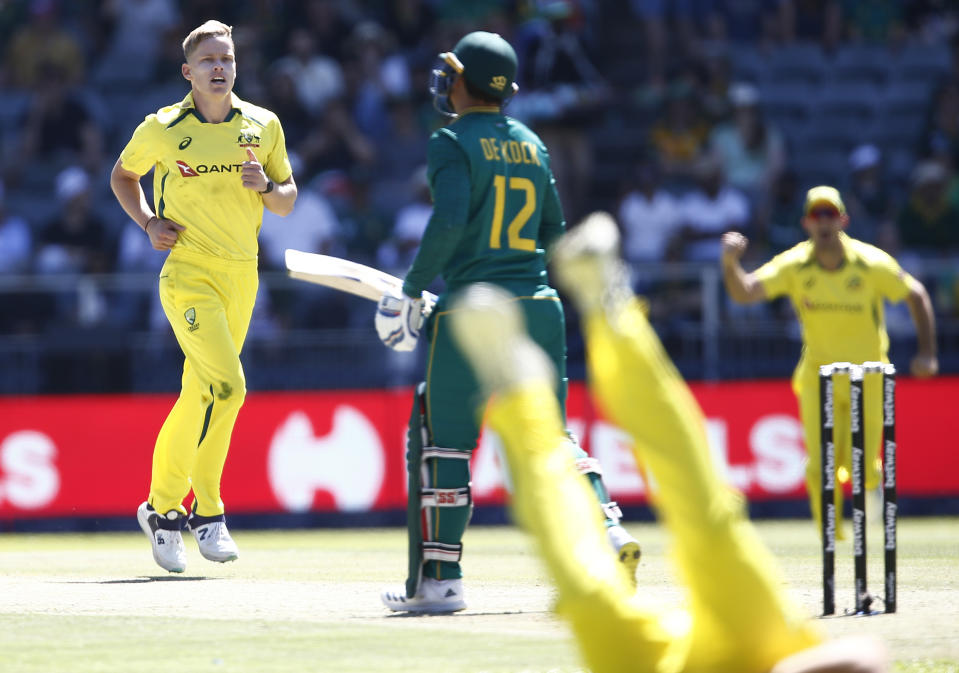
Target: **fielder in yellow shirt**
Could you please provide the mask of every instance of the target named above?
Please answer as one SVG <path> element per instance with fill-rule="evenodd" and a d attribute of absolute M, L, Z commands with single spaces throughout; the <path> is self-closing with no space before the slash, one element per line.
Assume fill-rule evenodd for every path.
<path fill-rule="evenodd" d="M 187 563 L 180 531 L 189 512 L 182 503 L 192 489 L 194 495 L 187 522 L 204 557 L 219 563 L 236 559 L 239 552 L 226 527 L 219 485 L 234 425 L 247 390 L 240 355 L 250 321 L 258 286 L 257 242 L 264 206 L 281 216 L 291 213 L 297 194 L 280 122 L 272 112 L 239 99 L 232 91 L 237 70 L 231 27 L 211 19 L 192 31 L 184 40 L 182 73 L 192 91 L 181 101 L 146 117 L 122 152 L 111 173 L 111 186 L 123 210 L 145 231 L 155 249 L 171 251 L 160 273 L 160 301 L 185 356 L 180 396 L 160 430 L 154 449 L 150 495 L 137 511 L 139 524 L 151 541 L 155 561 L 169 572 L 183 572 Z M 153 169 L 155 212 L 147 202 L 139 178 Z"/>
<path fill-rule="evenodd" d="M 504 289 L 491 285 L 471 286 L 461 293 L 450 314 L 453 334 L 491 399 L 486 417 L 503 441 L 513 485 L 513 509 L 520 523 L 531 533 L 558 588 L 557 611 L 570 623 L 588 668 L 595 673 L 880 673 L 888 668 L 885 648 L 876 638 L 847 638 L 824 642 L 816 626 L 788 598 L 774 560 L 745 516 L 742 497 L 725 484 L 710 455 L 702 413 L 650 326 L 639 301 L 632 294 L 618 252 L 618 229 L 609 214 L 594 214 L 558 242 L 552 255 L 557 278 L 579 310 L 585 330 L 591 390 L 609 417 L 633 437 L 636 460 L 647 467 L 657 483 L 652 499 L 662 523 L 670 531 L 686 603 L 671 610 L 645 605 L 609 546 L 604 544 L 604 525 L 588 488 L 563 451 L 563 423 L 553 390 L 555 374 L 545 353 L 528 337 L 518 305 Z"/>
<path fill-rule="evenodd" d="M 818 377 L 819 366 L 836 362 L 862 363 L 869 361 L 888 362 L 888 340 L 884 317 L 884 301 L 907 302 L 917 331 L 918 351 L 910 366 L 913 376 L 933 376 L 938 372 L 934 315 L 928 294 L 920 282 L 901 269 L 896 260 L 882 250 L 847 236 L 843 231 L 850 221 L 838 190 L 822 185 L 807 192 L 802 223 L 810 238 L 780 254 L 752 273 L 747 273 L 739 262 L 749 243 L 743 235 L 731 231 L 723 235 L 721 264 L 727 292 L 739 303 L 753 303 L 786 295 L 791 301 L 801 325 L 803 349 L 792 383 L 799 402 L 808 456 L 806 479 L 809 500 L 815 522 L 820 522 L 820 407 Z M 879 457 L 882 420 L 880 378 L 867 375 L 864 382 L 866 470 L 866 489 L 878 488 L 881 463 Z M 849 387 L 841 385 L 835 387 L 836 426 L 835 430 L 837 477 L 842 484 L 850 478 Z M 842 488 L 835 489 L 838 514 L 842 512 Z"/>

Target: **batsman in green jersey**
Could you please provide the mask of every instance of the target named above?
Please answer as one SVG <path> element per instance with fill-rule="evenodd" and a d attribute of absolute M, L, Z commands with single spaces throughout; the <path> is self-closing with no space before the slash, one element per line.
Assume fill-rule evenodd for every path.
<path fill-rule="evenodd" d="M 516 91 L 517 57 L 511 45 L 498 34 L 475 31 L 462 38 L 451 52 L 442 53 L 429 85 L 437 109 L 455 120 L 432 135 L 428 145 L 428 173 L 434 209 L 419 249 L 404 282 L 402 296 L 385 295 L 377 306 L 376 325 L 381 340 L 395 350 L 413 350 L 424 322 L 422 293 L 440 273 L 447 287 L 424 323 L 429 344 L 426 380 L 417 389 L 410 425 L 407 456 L 409 483 L 409 574 L 405 588 L 383 591 L 382 600 L 392 611 L 438 613 L 464 610 L 461 567 L 462 539 L 472 511 L 469 457 L 476 446 L 481 427 L 475 411 L 483 393 L 471 367 L 450 334 L 450 297 L 474 282 L 496 283 L 516 297 L 533 340 L 549 355 L 560 377 L 555 393 L 564 411 L 566 397 L 564 312 L 556 291 L 547 283 L 546 250 L 564 233 L 565 223 L 546 148 L 538 136 L 520 122 L 503 114 L 502 106 Z M 588 477 L 606 515 L 608 537 L 633 583 L 640 554 L 639 544 L 618 524 L 621 513 L 602 484 L 600 466 L 570 438 L 570 451 L 579 471 Z"/>

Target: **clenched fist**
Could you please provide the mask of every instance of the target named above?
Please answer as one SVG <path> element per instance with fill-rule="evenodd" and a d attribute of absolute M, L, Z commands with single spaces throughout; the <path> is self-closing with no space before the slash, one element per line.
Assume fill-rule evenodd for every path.
<path fill-rule="evenodd" d="M 724 263 L 727 259 L 734 262 L 740 260 L 748 247 L 748 239 L 741 233 L 731 231 L 723 234 L 720 240 L 721 244 L 721 256 Z"/>

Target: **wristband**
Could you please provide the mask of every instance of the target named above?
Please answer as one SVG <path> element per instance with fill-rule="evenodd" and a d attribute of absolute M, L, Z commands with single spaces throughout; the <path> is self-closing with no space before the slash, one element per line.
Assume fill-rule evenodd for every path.
<path fill-rule="evenodd" d="M 268 179 L 267 185 L 265 189 L 264 190 L 259 192 L 261 194 L 267 194 L 273 191 L 274 187 L 274 183 L 273 181 Z"/>

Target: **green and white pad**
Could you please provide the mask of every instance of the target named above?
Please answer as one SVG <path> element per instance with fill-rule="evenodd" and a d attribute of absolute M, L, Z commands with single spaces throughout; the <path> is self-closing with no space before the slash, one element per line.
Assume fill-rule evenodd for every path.
<path fill-rule="evenodd" d="M 573 450 L 575 458 L 575 466 L 578 472 L 586 476 L 598 499 L 605 518 L 607 527 L 618 525 L 622 518 L 622 512 L 617 502 L 611 500 L 602 478 L 602 468 L 600 462 L 596 459 L 588 456 L 582 448 L 571 438 L 570 442 L 573 446 Z"/>
<path fill-rule="evenodd" d="M 473 507 L 470 487 L 469 464 L 470 452 L 432 446 L 426 415 L 425 383 L 421 383 L 417 388 L 409 426 L 407 460 L 408 482 L 407 518 L 409 541 L 409 565 L 406 586 L 407 597 L 411 598 L 416 594 L 426 567 L 429 574 L 439 579 L 451 579 L 461 576 L 458 564 L 462 554 L 462 538 L 471 515 Z"/>

